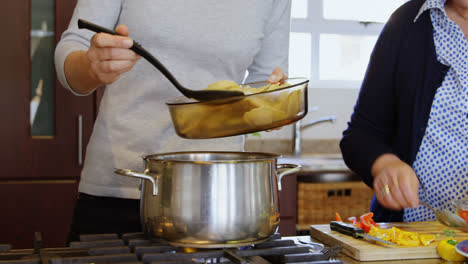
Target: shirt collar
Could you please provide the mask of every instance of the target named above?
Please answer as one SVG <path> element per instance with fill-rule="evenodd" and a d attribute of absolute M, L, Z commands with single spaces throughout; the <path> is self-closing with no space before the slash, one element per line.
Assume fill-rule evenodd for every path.
<path fill-rule="evenodd" d="M 422 6 L 421 7 L 417 15 L 414 20 L 414 22 L 426 11 L 432 9 L 438 9 L 445 15 L 446 15 L 444 5 L 445 7 L 445 4 L 446 0 L 426 0 Z"/>

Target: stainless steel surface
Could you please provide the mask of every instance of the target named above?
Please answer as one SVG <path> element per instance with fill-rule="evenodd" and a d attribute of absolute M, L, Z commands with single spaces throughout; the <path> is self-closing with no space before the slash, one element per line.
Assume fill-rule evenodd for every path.
<path fill-rule="evenodd" d="M 304 240 L 306 239 L 299 238 L 296 240 L 303 244 L 309 245 L 315 252 L 320 252 L 326 247 L 323 244 L 315 242 L 310 241 L 310 237 L 308 237 L 308 239 L 309 241 Z"/>
<path fill-rule="evenodd" d="M 392 243 L 394 242 L 384 240 L 377 237 L 366 234 L 357 234 L 357 235 L 362 237 L 368 239 L 380 242 L 385 244 L 392 245 L 396 246 L 396 244 Z"/>
<path fill-rule="evenodd" d="M 420 204 L 428 208 L 433 211 L 436 217 L 437 221 L 438 221 L 444 225 L 455 228 L 465 231 L 468 231 L 468 226 L 464 219 L 457 215 L 457 214 L 450 212 L 452 211 L 442 209 L 442 210 L 438 209 L 434 209 L 433 207 L 426 203 L 420 200 Z"/>
<path fill-rule="evenodd" d="M 337 171 L 335 172 L 302 172 L 298 173 L 297 178 L 297 182 L 320 183 L 329 183 L 344 182 L 361 181 L 361 178 L 355 173 L 351 171 L 343 172 Z"/>
<path fill-rule="evenodd" d="M 344 248 L 344 246 L 342 245 L 334 245 L 336 246 L 328 247 L 324 248 L 321 252 L 328 258 L 333 258 L 337 256 Z"/>
<path fill-rule="evenodd" d="M 293 133 L 293 155 L 298 156 L 302 155 L 301 154 L 301 147 L 302 135 L 301 131 L 305 129 L 320 123 L 327 122 L 335 123 L 336 119 L 336 116 L 328 116 L 326 117 L 322 117 L 302 125 L 300 120 L 295 123 L 294 122 Z"/>
<path fill-rule="evenodd" d="M 468 232 L 468 225 L 463 218 L 462 218 L 456 214 L 446 209 L 436 209 L 429 204 L 425 202 L 420 199 L 419 202 L 422 205 L 428 208 L 433 211 L 436 217 L 437 221 L 444 225 L 449 227 L 456 228 L 465 232 Z M 426 194 L 428 197 L 427 192 L 425 186 L 416 173 L 416 176 L 423 190 Z"/>
<path fill-rule="evenodd" d="M 328 173 L 332 172 L 341 173 L 350 173 L 351 171 L 347 166 L 344 161 L 342 157 L 341 153 L 331 153 L 327 154 L 325 153 L 315 154 L 307 153 L 300 156 L 293 156 L 291 155 L 283 156 L 277 160 L 282 163 L 301 164 L 301 173 L 305 174 L 314 173 Z"/>
<path fill-rule="evenodd" d="M 127 176 L 142 178 L 153 183 L 142 182 L 141 205 L 141 213 L 143 229 L 150 238 L 162 238 L 172 244 L 203 248 L 226 247 L 234 247 L 253 244 L 261 242 L 273 235 L 277 229 L 279 222 L 278 195 L 278 186 L 280 177 L 298 170 L 298 165 L 277 165 L 276 161 L 279 156 L 275 154 L 247 152 L 178 152 L 149 155 L 144 157 L 145 167 L 145 174 L 126 170 L 116 170 L 117 173 Z M 277 170 L 283 170 L 278 176 Z M 157 188 L 157 195 L 152 194 Z"/>
<path fill-rule="evenodd" d="M 291 164 L 277 164 L 276 170 L 279 171 L 284 170 L 277 175 L 278 192 L 282 190 L 282 185 L 281 183 L 283 176 L 287 175 L 300 171 L 301 165 Z"/>

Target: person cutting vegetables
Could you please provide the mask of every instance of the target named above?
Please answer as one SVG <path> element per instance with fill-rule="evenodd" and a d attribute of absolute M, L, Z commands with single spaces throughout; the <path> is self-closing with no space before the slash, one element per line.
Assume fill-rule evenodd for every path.
<path fill-rule="evenodd" d="M 238 136 L 205 140 L 185 140 L 175 134 L 165 102 L 181 95 L 163 75 L 129 49 L 135 39 L 166 66 L 184 86 L 201 90 L 217 80 L 231 80 L 237 83 L 269 80 L 270 84 L 286 79 L 288 64 L 289 29 L 291 2 L 286 0 L 258 1 L 157 1 L 103 0 L 99 1 L 79 0 L 68 28 L 63 34 L 55 52 L 56 69 L 60 83 L 77 95 L 88 95 L 101 85 L 106 87 L 88 147 L 79 185 L 79 197 L 75 210 L 69 240 L 77 240 L 79 234 L 140 232 L 139 203 L 140 192 L 138 188 L 139 181 L 114 174 L 114 168 L 126 168 L 143 171 L 141 156 L 145 154 L 181 151 L 243 151 L 244 136 Z M 77 22 L 80 18 L 107 28 L 115 29 L 121 36 L 102 33 L 94 34 L 90 31 L 77 29 Z"/>
<path fill-rule="evenodd" d="M 391 17 L 381 33 L 373 51 L 355 108 L 347 128 L 343 133 L 340 145 L 345 162 L 354 171 L 359 174 L 367 185 L 373 188 L 375 193 L 370 207 L 376 222 L 401 221 L 420 221 L 435 220 L 435 216 L 431 210 L 419 205 L 419 199 L 436 208 L 453 210 L 450 202 L 455 199 L 468 198 L 468 131 L 467 127 L 468 111 L 468 0 L 412 0 L 400 7 Z"/>

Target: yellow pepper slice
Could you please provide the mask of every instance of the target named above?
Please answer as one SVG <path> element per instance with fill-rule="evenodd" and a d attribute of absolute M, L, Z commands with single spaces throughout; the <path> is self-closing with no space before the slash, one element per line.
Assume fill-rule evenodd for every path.
<path fill-rule="evenodd" d="M 398 245 L 413 246 L 418 246 L 420 243 L 419 237 L 418 233 L 405 231 L 401 231 L 398 236 L 397 243 Z"/>
<path fill-rule="evenodd" d="M 421 244 L 425 245 L 423 246 L 428 246 L 431 242 L 435 241 L 435 235 L 427 234 L 420 234 L 419 236 Z"/>
<path fill-rule="evenodd" d="M 383 229 L 375 227 L 371 227 L 368 234 L 399 245 L 410 246 L 417 246 L 421 245 L 428 246 L 431 242 L 435 241 L 435 235 L 425 234 L 420 234 L 416 232 L 412 232 L 404 231 L 398 228 L 394 227 L 390 229 Z"/>

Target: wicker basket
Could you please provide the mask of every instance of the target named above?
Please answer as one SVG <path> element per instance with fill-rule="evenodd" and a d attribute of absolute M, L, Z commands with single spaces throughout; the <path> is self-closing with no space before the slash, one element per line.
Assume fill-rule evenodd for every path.
<path fill-rule="evenodd" d="M 363 214 L 369 212 L 369 207 L 374 191 L 362 182 L 357 181 L 351 182 L 323 183 L 316 183 L 298 182 L 297 203 L 297 218 L 298 230 L 302 226 L 307 229 L 310 224 L 326 224 L 335 219 L 335 212 L 339 213 L 344 221 L 350 216 L 354 216 L 358 217 Z"/>

